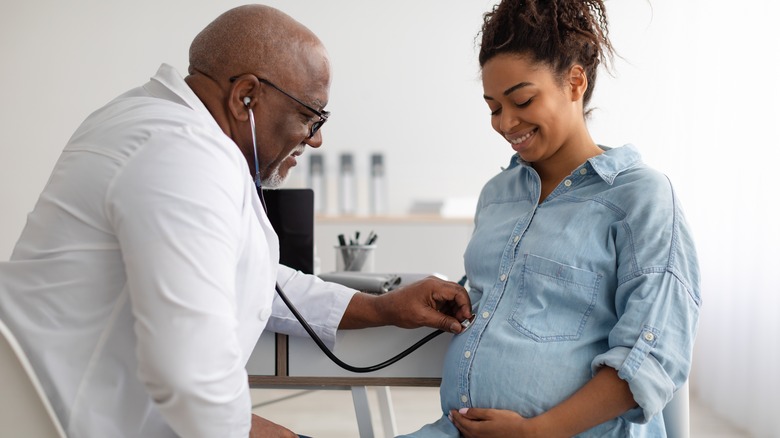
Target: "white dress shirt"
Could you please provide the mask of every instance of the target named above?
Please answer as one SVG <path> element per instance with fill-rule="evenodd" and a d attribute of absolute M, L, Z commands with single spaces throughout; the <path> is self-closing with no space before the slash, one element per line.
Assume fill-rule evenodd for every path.
<path fill-rule="evenodd" d="M 337 326 L 354 291 L 278 265 L 278 240 L 260 204 L 247 164 L 234 142 L 225 135 L 202 103 L 173 68 L 164 64 L 149 83 L 120 96 L 88 117 L 70 139 L 32 213 L 8 263 L 0 263 L 0 317 L 12 329 L 26 351 L 69 437 L 248 437 L 251 421 L 251 405 L 245 365 L 263 328 L 290 334 L 305 334 L 273 290 L 277 280 L 322 337 L 333 345 Z"/>

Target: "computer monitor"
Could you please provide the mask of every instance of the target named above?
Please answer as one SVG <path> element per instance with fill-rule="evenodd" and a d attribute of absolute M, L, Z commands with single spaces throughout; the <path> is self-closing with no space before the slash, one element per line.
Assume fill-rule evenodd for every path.
<path fill-rule="evenodd" d="M 262 189 L 270 221 L 279 238 L 280 248 L 280 263 L 304 273 L 314 274 L 314 194 L 312 189 Z"/>

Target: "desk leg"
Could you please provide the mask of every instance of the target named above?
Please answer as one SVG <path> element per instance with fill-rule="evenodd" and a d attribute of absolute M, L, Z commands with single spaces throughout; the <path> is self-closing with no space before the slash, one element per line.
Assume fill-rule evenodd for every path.
<path fill-rule="evenodd" d="M 377 387 L 377 392 L 380 412 L 382 417 L 383 430 L 385 438 L 395 437 L 397 433 L 396 421 L 389 386 L 384 386 L 382 387 Z"/>
<path fill-rule="evenodd" d="M 357 421 L 359 434 L 360 438 L 374 438 L 374 433 L 371 418 L 371 412 L 368 399 L 367 387 L 363 386 L 352 386 L 351 388 Z"/>

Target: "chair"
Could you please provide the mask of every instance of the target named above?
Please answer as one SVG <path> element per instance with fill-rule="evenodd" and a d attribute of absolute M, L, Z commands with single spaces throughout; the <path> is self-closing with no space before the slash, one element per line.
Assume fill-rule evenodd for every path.
<path fill-rule="evenodd" d="M 66 438 L 65 433 L 48 400 L 24 352 L 7 326 L 0 320 L 0 371 L 2 375 L 2 388 L 0 392 L 0 436 L 17 437 Z"/>
<path fill-rule="evenodd" d="M 675 393 L 672 399 L 663 410 L 663 415 L 668 438 L 686 438 L 690 437 L 689 387 L 687 380 Z"/>

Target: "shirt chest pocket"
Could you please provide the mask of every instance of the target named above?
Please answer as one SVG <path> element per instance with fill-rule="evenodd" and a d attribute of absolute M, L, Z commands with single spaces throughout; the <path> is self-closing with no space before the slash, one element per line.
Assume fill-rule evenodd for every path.
<path fill-rule="evenodd" d="M 523 259 L 519 295 L 516 302 L 516 306 L 509 319 L 510 324 L 520 332 L 538 342 L 571 341 L 579 339 L 595 306 L 601 275 L 530 254 L 526 254 Z"/>

